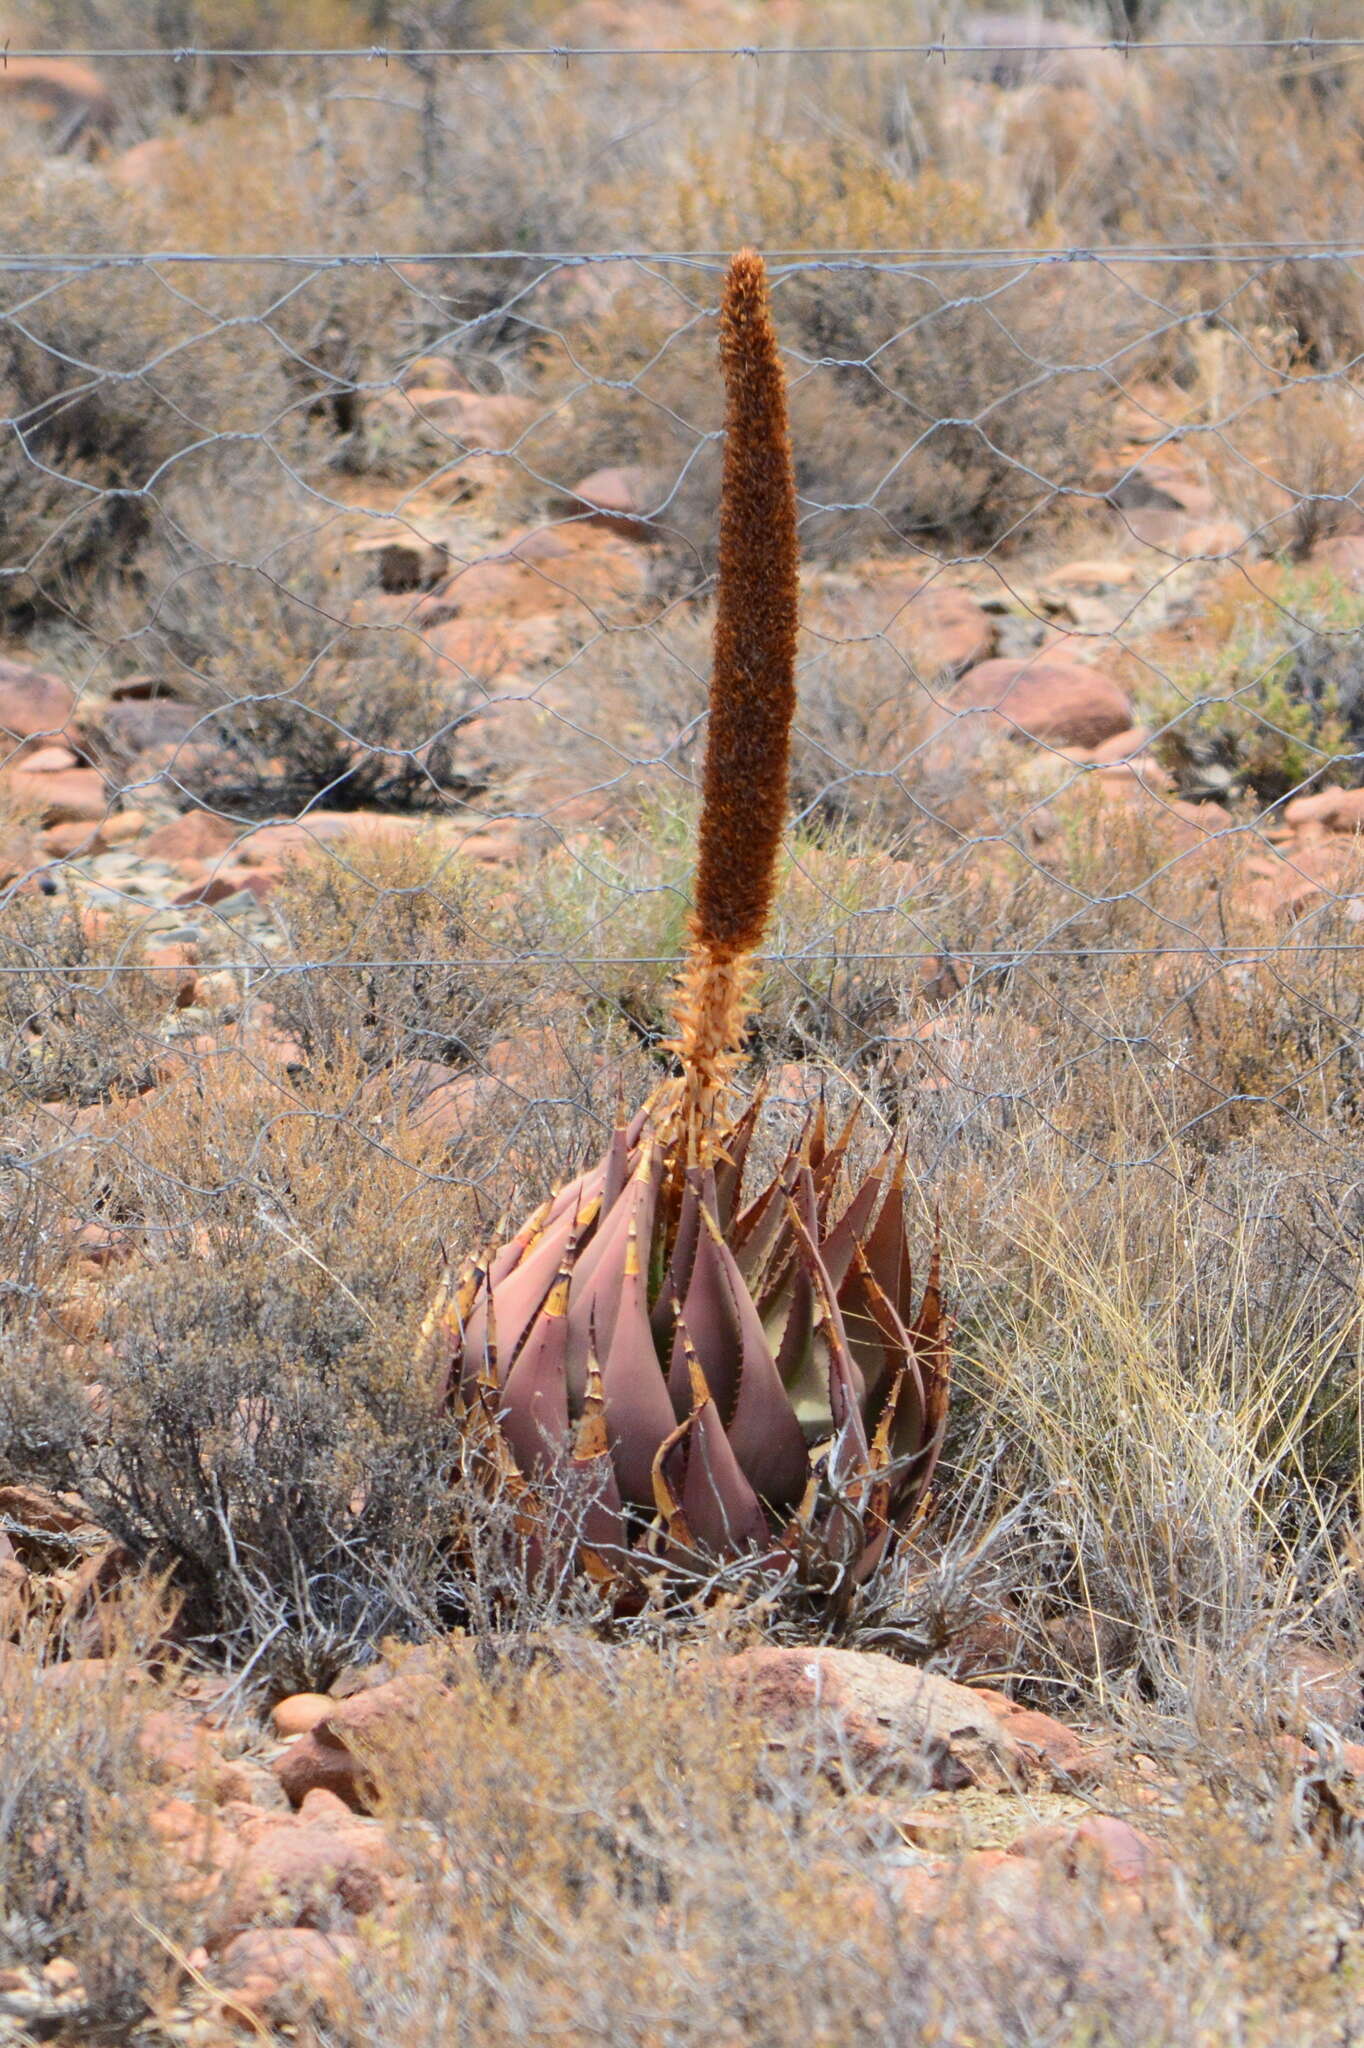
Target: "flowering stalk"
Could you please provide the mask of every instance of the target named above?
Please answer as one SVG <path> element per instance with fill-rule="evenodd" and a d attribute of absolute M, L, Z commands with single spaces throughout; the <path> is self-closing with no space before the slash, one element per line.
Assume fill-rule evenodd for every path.
<path fill-rule="evenodd" d="M 727 400 L 713 665 L 691 942 L 675 1003 L 676 1049 L 684 1071 L 674 1127 L 687 1165 L 708 1161 L 738 1059 L 755 979 L 751 956 L 761 940 L 770 911 L 788 798 L 790 734 L 796 701 L 794 676 L 798 613 L 798 557 L 795 489 L 783 375 L 762 256 L 744 249 L 731 261 L 721 305 L 720 341 Z"/>

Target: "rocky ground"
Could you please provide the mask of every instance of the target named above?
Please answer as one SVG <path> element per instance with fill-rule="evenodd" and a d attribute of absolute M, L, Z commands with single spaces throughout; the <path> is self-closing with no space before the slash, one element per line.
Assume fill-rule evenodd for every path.
<path fill-rule="evenodd" d="M 802 330 L 796 287 L 779 299 L 808 483 L 794 820 L 751 1047 L 776 1149 L 822 1097 L 909 1143 L 915 1233 L 940 1226 L 960 1340 L 956 1415 L 931 1520 L 849 1614 L 779 1610 L 760 1586 L 613 1617 L 582 1586 L 525 1589 L 449 1553 L 455 1477 L 411 1365 L 436 1273 L 543 1195 L 658 1078 L 685 901 L 710 622 L 704 527 L 684 494 L 714 368 L 689 384 L 681 300 L 634 264 L 598 263 L 527 298 L 526 334 L 439 346 L 466 286 L 399 263 L 280 346 L 312 382 L 261 385 L 265 440 L 299 466 L 282 502 L 247 468 L 190 482 L 121 553 L 71 550 L 0 616 L 0 2041 L 181 2041 L 750 2043 L 1345 2043 L 1357 2037 L 1364 1922 L 1364 1655 L 1358 1623 L 1361 781 L 1357 646 L 1364 605 L 1349 295 L 1322 266 L 1255 280 L 1253 307 L 1203 322 L 1177 280 L 1140 273 L 1138 328 L 1056 343 L 1115 364 L 1083 439 L 1057 402 L 973 506 L 973 456 L 926 472 L 903 513 L 828 532 L 906 442 L 901 419 L 864 406 L 858 472 L 849 391 L 803 372 L 881 344 Z M 911 111 L 952 173 L 851 176 L 824 129 L 752 172 L 774 242 L 800 235 L 993 242 L 1116 234 L 1109 203 L 1161 158 L 1160 198 L 1189 169 L 1150 90 L 1070 23 L 1039 69 L 993 16 L 979 53 Z M 142 208 L 151 247 L 228 238 L 257 206 L 287 247 L 313 245 L 333 187 L 273 218 L 282 108 L 336 145 L 363 245 L 418 246 L 382 194 L 416 159 L 391 105 L 348 142 L 282 71 L 260 90 L 221 67 L 121 94 L 93 72 L 21 59 L 0 68 L 0 110 L 32 122 L 14 156 L 72 176 L 106 241 Z M 1358 172 L 1330 161 L 1354 74 L 1263 109 L 1243 75 L 1248 190 L 1303 177 L 1317 231 Z M 602 122 L 634 132 L 606 87 L 583 120 L 553 71 L 549 99 L 454 101 L 460 196 L 525 169 L 470 113 L 574 146 L 556 190 L 595 175 Z M 682 243 L 729 235 L 728 160 L 751 109 L 730 79 L 714 136 L 667 141 L 701 219 L 644 223 Z M 157 411 L 251 443 L 254 363 L 227 297 L 205 392 L 156 387 Z M 601 217 L 539 220 L 530 245 L 644 239 L 627 169 L 602 178 Z M 1012 353 L 977 368 L 953 331 L 932 415 L 984 407 L 1022 376 Z M 658 38 L 758 33 L 760 10 L 648 10 Z M 559 24 L 565 40 L 641 34 L 638 10 L 587 0 Z M 1056 440 L 1059 487 L 1037 510 L 991 508 Z M 688 463 L 628 410 L 658 357 L 657 412 L 686 426 Z M 52 245 L 52 193 L 39 177 L 23 233 Z M 1210 94 L 1173 73 L 1162 88 L 1203 125 Z M 1043 333 L 1082 289 L 1058 260 Z M 922 501 L 956 491 L 967 508 L 940 531 Z M 37 532 L 56 549 L 69 521 L 37 498 Z M 176 469 L 175 436 L 135 460 Z"/>

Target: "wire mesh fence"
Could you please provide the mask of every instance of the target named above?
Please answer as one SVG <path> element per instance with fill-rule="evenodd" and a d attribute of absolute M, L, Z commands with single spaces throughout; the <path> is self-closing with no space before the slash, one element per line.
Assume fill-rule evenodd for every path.
<path fill-rule="evenodd" d="M 1230 1147 L 1266 1147 L 1294 1165 L 1353 1130 L 1360 1106 L 1364 553 L 1364 257 L 1328 155 L 1352 119 L 1356 38 L 1269 33 L 1142 43 L 1094 31 L 749 46 L 568 42 L 212 52 L 225 95 L 166 126 L 166 78 L 211 66 L 202 48 L 59 51 L 35 36 L 10 58 L 36 122 L 8 143 L 16 201 L 0 263 L 1 1139 L 16 1200 L 50 1196 L 97 1262 L 146 1232 L 184 1237 L 246 1198 L 281 1230 L 279 1151 L 312 1143 L 334 1172 L 395 1174 L 396 1204 L 476 1189 L 490 1208 L 562 1166 L 666 1060 L 670 978 L 682 948 L 707 676 L 720 417 L 713 316 L 726 249 L 751 236 L 767 248 L 789 377 L 804 560 L 801 702 L 788 869 L 765 960 L 751 1075 L 797 1115 L 822 1089 L 907 1132 L 924 1181 L 1021 1176 L 1031 1146 L 1080 1180 L 1141 1169 L 1214 1183 Z M 49 76 L 78 60 L 108 67 L 87 122 Z M 1199 134 L 1201 153 L 1142 187 L 1152 157 Z M 1210 81 L 1227 88 L 1225 122 L 1206 119 Z"/>

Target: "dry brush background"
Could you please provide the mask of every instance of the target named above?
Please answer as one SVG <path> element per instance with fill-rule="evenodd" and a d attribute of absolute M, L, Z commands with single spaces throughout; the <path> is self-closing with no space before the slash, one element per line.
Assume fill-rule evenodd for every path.
<path fill-rule="evenodd" d="M 870 0 L 392 1 L 7 0 L 0 21 L 14 51 L 230 48 L 257 56 L 12 58 L 0 75 L 0 1663 L 0 2036 L 211 2041 L 290 2026 L 314 2041 L 623 2042 L 1345 2043 L 1358 2037 L 1363 1903 L 1360 1601 L 1364 612 L 1364 52 L 1355 8 L 1273 0 L 999 9 Z M 837 1618 L 738 1581 L 613 1619 L 590 1582 L 520 1564 L 507 1505 L 481 1496 L 413 1367 L 436 1274 L 580 1169 L 668 1069 L 669 989 L 686 937 L 712 623 L 721 416 L 715 314 L 727 251 L 764 248 L 789 389 L 803 560 L 792 810 L 744 1084 L 768 1088 L 758 1165 L 774 1166 L 822 1090 L 833 1117 L 861 1104 L 860 1164 L 903 1142 L 915 1243 L 941 1229 L 958 1339 L 953 1415 L 931 1519 Z"/>

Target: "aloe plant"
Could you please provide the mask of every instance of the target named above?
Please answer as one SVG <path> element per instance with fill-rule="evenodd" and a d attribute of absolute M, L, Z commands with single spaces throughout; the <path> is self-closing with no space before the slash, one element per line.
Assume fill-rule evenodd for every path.
<path fill-rule="evenodd" d="M 917 1304 L 906 1230 L 903 1159 L 889 1152 L 858 1182 L 849 1176 L 852 1123 L 831 1138 L 821 1107 L 765 1186 L 746 1191 L 745 1167 L 762 1100 L 739 1106 L 735 1088 L 753 986 L 753 956 L 767 924 L 786 809 L 798 607 L 796 506 L 782 372 L 761 257 L 744 250 L 730 264 L 720 320 L 727 407 L 714 659 L 691 943 L 676 995 L 677 1069 L 587 1171 L 553 1196 L 489 1256 L 446 1278 L 427 1320 L 440 1397 L 514 1492 L 528 1534 L 545 1541 L 567 1478 L 581 1474 L 588 1503 L 575 1538 L 583 1567 L 623 1589 L 660 1563 L 698 1568 L 741 1557 L 848 1588 L 872 1572 L 892 1537 L 923 1509 L 946 1422 L 949 1351 L 936 1248 Z"/>

